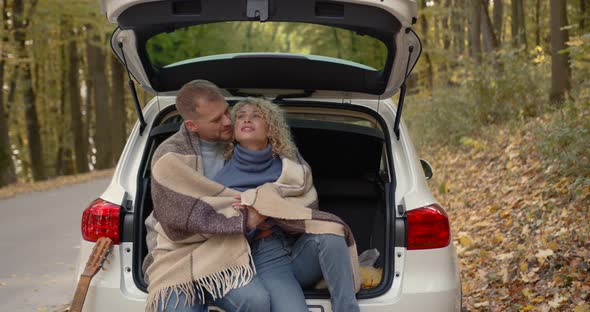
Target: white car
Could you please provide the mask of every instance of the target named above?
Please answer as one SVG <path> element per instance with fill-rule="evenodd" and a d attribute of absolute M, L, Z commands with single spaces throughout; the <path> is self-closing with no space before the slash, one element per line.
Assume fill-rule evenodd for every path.
<path fill-rule="evenodd" d="M 138 120 L 129 137 L 110 184 L 101 196 L 83 212 L 81 249 L 77 276 L 81 273 L 97 238 L 108 235 L 116 242 L 109 262 L 92 280 L 83 311 L 144 311 L 147 297 L 147 285 L 143 278 L 142 265 L 146 252 L 144 220 L 152 210 L 150 191 L 150 159 L 158 144 L 177 130 L 182 121 L 175 109 L 175 92 L 187 81 L 206 78 L 222 88 L 230 105 L 248 95 L 265 96 L 285 109 L 297 147 L 312 168 L 321 209 L 338 215 L 352 227 L 359 251 L 376 250 L 381 254 L 373 266 L 382 274 L 367 288 L 363 288 L 357 295 L 362 311 L 461 311 L 461 285 L 457 255 L 452 243 L 448 217 L 427 187 L 426 180 L 432 173 L 428 163 L 418 158 L 401 117 L 405 91 L 405 81 L 420 56 L 421 43 L 411 28 L 416 21 L 417 7 L 414 0 L 232 0 L 101 0 L 108 20 L 118 25 L 111 39 L 113 50 L 140 86 L 156 95 L 142 110 L 138 109 Z M 310 311 L 331 311 L 329 293 L 324 289 L 304 289 Z M 270 44 L 249 46 L 236 39 L 228 40 L 221 35 L 230 30 L 249 38 L 265 39 L 273 33 L 283 37 Z M 320 39 L 333 34 L 333 43 L 342 44 L 344 48 L 333 50 L 322 48 Z M 380 46 L 377 57 L 365 58 L 358 52 L 359 42 L 365 52 Z M 218 36 L 203 39 L 196 35 L 202 28 Z M 217 40 L 218 49 L 204 49 L 211 40 Z M 399 92 L 399 100 L 395 103 L 391 97 Z M 215 306 L 209 306 L 209 311 L 219 311 Z"/>

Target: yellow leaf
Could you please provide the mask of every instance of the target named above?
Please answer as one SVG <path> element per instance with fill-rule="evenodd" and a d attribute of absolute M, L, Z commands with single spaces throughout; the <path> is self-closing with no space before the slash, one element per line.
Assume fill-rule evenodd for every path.
<path fill-rule="evenodd" d="M 500 260 L 512 259 L 514 254 L 512 253 L 514 252 L 509 252 L 511 253 L 506 253 L 500 254 L 496 256 L 496 259 L 502 261 Z"/>
<path fill-rule="evenodd" d="M 476 223 L 475 222 L 474 227 L 478 227 L 479 228 L 484 227 L 486 228 L 490 226 L 490 225 L 489 221 L 481 221 Z"/>
<path fill-rule="evenodd" d="M 546 258 L 554 254 L 553 250 L 549 249 L 545 249 L 547 250 L 539 250 L 535 255 L 535 256 L 539 262 L 539 263 L 543 264 Z"/>
<path fill-rule="evenodd" d="M 470 237 L 466 235 L 462 235 L 459 239 L 461 245 L 465 247 L 466 248 L 468 248 L 473 245 L 473 241 Z"/>
<path fill-rule="evenodd" d="M 557 294 L 555 294 L 554 297 L 554 299 L 549 301 L 548 303 L 550 307 L 554 308 L 558 308 L 561 304 L 562 301 L 566 300 L 566 298 L 561 296 Z"/>
<path fill-rule="evenodd" d="M 590 306 L 588 304 L 584 303 L 584 304 L 576 306 L 576 308 L 574 308 L 574 312 L 590 312 Z"/>
<path fill-rule="evenodd" d="M 545 301 L 547 299 L 543 296 L 538 296 L 531 300 L 532 303 L 540 303 Z"/>
<path fill-rule="evenodd" d="M 526 288 L 522 290 L 523 295 L 527 298 L 531 297 L 532 294 L 531 293 L 529 288 Z"/>
<path fill-rule="evenodd" d="M 559 249 L 559 245 L 556 241 L 552 241 L 546 245 L 550 249 L 555 252 L 556 251 Z"/>
<path fill-rule="evenodd" d="M 528 269 L 528 263 L 526 262 L 521 262 L 519 266 L 519 267 L 522 272 L 526 272 Z"/>
<path fill-rule="evenodd" d="M 528 305 L 526 306 L 521 308 L 521 311 L 529 311 L 533 309 L 534 307 L 532 305 Z"/>
<path fill-rule="evenodd" d="M 499 233 L 496 233 L 494 236 L 494 243 L 499 244 L 503 242 L 505 238 L 503 234 Z"/>

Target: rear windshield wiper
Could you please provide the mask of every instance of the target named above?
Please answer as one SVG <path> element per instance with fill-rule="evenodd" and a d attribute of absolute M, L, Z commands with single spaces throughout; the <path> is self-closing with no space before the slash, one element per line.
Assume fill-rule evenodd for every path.
<path fill-rule="evenodd" d="M 263 95 L 261 94 L 257 94 L 253 93 L 243 92 L 238 89 L 233 89 L 233 88 L 231 89 L 226 89 L 232 96 L 243 97 L 254 97 L 258 98 L 259 97 L 263 97 Z"/>
<path fill-rule="evenodd" d="M 281 101 L 285 99 L 292 98 L 301 98 L 310 97 L 315 91 L 316 90 L 307 89 L 302 91 L 302 93 L 282 94 L 277 96 L 274 100 L 275 101 Z"/>

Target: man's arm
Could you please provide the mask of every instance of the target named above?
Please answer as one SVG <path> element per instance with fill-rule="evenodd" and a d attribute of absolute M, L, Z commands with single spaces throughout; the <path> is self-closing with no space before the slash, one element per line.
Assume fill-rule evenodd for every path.
<path fill-rule="evenodd" d="M 180 240 L 198 233 L 207 234 L 242 234 L 246 232 L 247 215 L 242 213 L 232 217 L 232 212 L 224 214 L 218 211 L 220 207 L 212 207 L 211 201 L 206 202 L 203 198 L 211 198 L 219 195 L 225 190 L 223 186 L 208 179 L 191 167 L 197 158 L 193 155 L 182 155 L 171 152 L 163 155 L 153 162 L 152 171 L 152 197 L 154 205 L 154 215 L 171 239 Z M 231 197 L 226 206 L 231 209 Z"/>

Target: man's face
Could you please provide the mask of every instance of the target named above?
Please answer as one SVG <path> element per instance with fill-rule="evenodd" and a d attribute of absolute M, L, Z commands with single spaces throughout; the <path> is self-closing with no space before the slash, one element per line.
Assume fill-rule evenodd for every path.
<path fill-rule="evenodd" d="M 228 105 L 222 98 L 221 100 L 209 101 L 203 100 L 197 108 L 197 118 L 193 120 L 186 120 L 185 123 L 189 130 L 196 133 L 202 139 L 209 141 L 228 141 L 232 139 L 232 133 L 231 120 Z"/>

